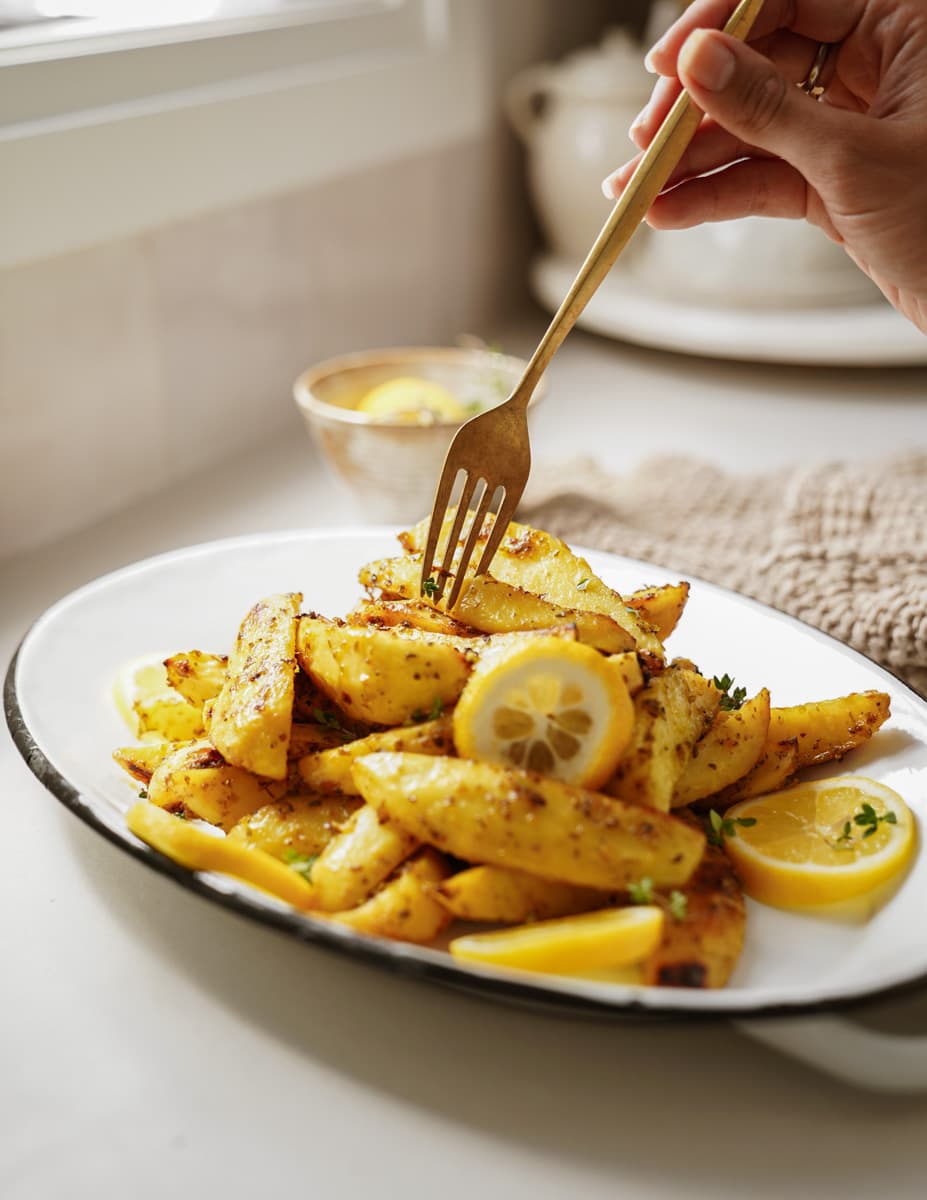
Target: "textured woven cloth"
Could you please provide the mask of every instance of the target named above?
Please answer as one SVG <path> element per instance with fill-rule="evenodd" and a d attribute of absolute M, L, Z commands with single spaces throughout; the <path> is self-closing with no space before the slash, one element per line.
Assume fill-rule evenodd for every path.
<path fill-rule="evenodd" d="M 651 460 L 626 477 L 616 478 L 603 473 L 592 461 L 580 460 L 535 474 L 519 513 L 523 519 L 573 542 L 638 558 L 724 585 L 798 617 L 858 649 L 927 695 L 927 454 L 914 454 L 894 460 L 865 464 L 816 465 L 752 477 L 730 475 L 688 458 L 666 457 Z"/>

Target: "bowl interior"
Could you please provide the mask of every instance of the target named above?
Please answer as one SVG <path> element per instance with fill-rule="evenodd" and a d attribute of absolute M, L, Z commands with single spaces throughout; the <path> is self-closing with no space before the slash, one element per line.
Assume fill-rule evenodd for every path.
<path fill-rule="evenodd" d="M 331 418 L 373 425 L 368 417 L 355 411 L 357 404 L 372 388 L 396 378 L 408 376 L 436 383 L 450 391 L 466 410 L 468 417 L 502 402 L 509 394 L 525 368 L 523 360 L 490 351 L 422 348 L 390 351 L 372 351 L 330 360 L 306 371 L 297 380 L 295 394 L 299 405 Z M 406 424 L 402 422 L 380 422 L 375 424 Z"/>

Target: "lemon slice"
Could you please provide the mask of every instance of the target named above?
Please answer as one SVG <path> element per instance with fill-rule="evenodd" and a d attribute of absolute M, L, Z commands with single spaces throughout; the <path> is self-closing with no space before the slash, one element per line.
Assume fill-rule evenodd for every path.
<path fill-rule="evenodd" d="M 513 766 L 593 789 L 602 785 L 612 776 L 633 729 L 634 711 L 625 681 L 603 656 L 589 646 L 560 638 L 544 636 L 527 640 L 523 645 L 486 656 L 469 678 L 453 715 L 454 743 L 461 757 Z"/>
<path fill-rule="evenodd" d="M 915 820 L 902 798 L 891 789 L 864 777 L 849 776 L 802 784 L 738 804 L 724 813 L 725 819 L 756 821 L 748 826 L 734 824 L 735 836 L 726 838 L 725 848 L 747 893 L 759 901 L 787 909 L 838 903 L 870 892 L 904 870 L 910 862 L 916 846 Z"/>
<path fill-rule="evenodd" d="M 617 909 L 609 909 L 497 931 L 462 936 L 451 941 L 448 948 L 455 958 L 494 965 L 554 973 L 576 973 L 611 967 L 621 967 L 640 962 L 658 947 L 662 935 L 664 915 L 659 907 L 643 905 Z"/>
<path fill-rule="evenodd" d="M 398 377 L 375 387 L 364 396 L 357 405 L 357 411 L 380 420 L 398 420 L 404 423 L 430 424 L 439 421 L 459 422 L 465 419 L 469 413 L 449 390 L 434 382 L 413 377 Z"/>

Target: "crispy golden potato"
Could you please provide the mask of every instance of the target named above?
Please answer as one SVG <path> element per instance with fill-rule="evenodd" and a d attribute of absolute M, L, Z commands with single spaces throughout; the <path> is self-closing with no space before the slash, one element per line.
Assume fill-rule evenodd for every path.
<path fill-rule="evenodd" d="M 183 746 L 169 754 L 155 769 L 148 784 L 148 799 L 158 807 L 196 817 L 228 830 L 243 817 L 282 797 L 288 789 L 288 783 L 260 778 L 243 768 L 228 764 L 210 742 L 201 740 Z"/>
<path fill-rule="evenodd" d="M 689 763 L 675 786 L 672 798 L 672 807 L 681 807 L 703 799 L 734 783 L 754 767 L 764 751 L 770 723 L 770 700 L 768 691 L 764 689 L 738 710 L 719 712 L 707 734 L 695 745 Z"/>
<path fill-rule="evenodd" d="M 175 743 L 201 738 L 204 733 L 204 723 L 201 711 L 182 697 L 169 692 L 136 700 L 133 704 L 133 710 L 136 716 L 138 736 L 147 740 L 158 739 Z"/>
<path fill-rule="evenodd" d="M 868 740 L 890 716 L 890 697 L 885 693 L 869 691 L 828 700 L 810 702 L 796 706 L 772 709 L 768 739 L 770 744 L 791 739 L 796 739 L 798 753 L 797 766 L 800 768 L 842 758 L 845 754 Z"/>
<path fill-rule="evenodd" d="M 226 678 L 228 660 L 227 656 L 207 653 L 196 650 L 174 654 L 164 662 L 169 685 L 173 688 L 191 704 L 200 709 L 206 701 L 215 698 L 221 690 Z"/>
<path fill-rule="evenodd" d="M 426 847 L 419 851 L 398 869 L 395 878 L 390 879 L 368 900 L 357 908 L 332 915 L 332 919 L 364 933 L 425 945 L 435 939 L 451 921 L 451 915 L 435 898 L 434 888 L 448 875 L 450 869 L 446 859 L 431 848 Z"/>
<path fill-rule="evenodd" d="M 729 860 L 722 850 L 709 845 L 695 874 L 680 890 L 685 897 L 685 914 L 680 920 L 668 915 L 664 923 L 661 945 L 642 964 L 642 982 L 649 985 L 704 988 L 719 988 L 726 984 L 739 958 L 743 945 L 746 917 L 743 895 Z"/>
<path fill-rule="evenodd" d="M 799 765 L 797 741 L 793 738 L 775 742 L 767 741 L 762 754 L 754 767 L 743 777 L 719 792 L 695 803 L 694 807 L 698 809 L 715 809 L 723 811 L 738 801 L 766 794 L 783 788 L 791 782 Z"/>
<path fill-rule="evenodd" d="M 369 598 L 360 602 L 348 615 L 346 620 L 349 625 L 371 625 L 378 628 L 389 628 L 394 627 L 416 629 L 425 632 L 437 632 L 459 637 L 475 637 L 480 632 L 425 602 L 417 599 L 384 599 L 374 600 Z"/>
<path fill-rule="evenodd" d="M 258 847 L 276 858 L 285 861 L 294 856 L 310 857 L 317 856 L 336 835 L 362 803 L 359 798 L 333 795 L 295 794 L 268 804 L 240 819 L 228 832 L 229 842 Z"/>
<path fill-rule="evenodd" d="M 710 726 L 720 703 L 720 694 L 710 681 L 689 670 L 671 667 L 654 678 L 634 697 L 635 722 L 631 742 L 620 762 L 615 776 L 606 787 L 607 792 L 627 802 L 668 812 L 676 785 L 689 763 L 694 746 Z"/>
<path fill-rule="evenodd" d="M 355 760 L 354 782 L 369 805 L 420 840 L 470 862 L 512 867 L 546 878 L 606 890 L 619 889 L 647 874 L 658 884 L 672 885 L 687 880 L 699 860 L 704 842 L 703 834 L 675 818 L 533 774 L 484 763 L 400 753 L 378 753 Z"/>
<path fill-rule="evenodd" d="M 302 617 L 299 623 L 297 652 L 300 666 L 317 686 L 352 717 L 375 724 L 393 726 L 405 724 L 418 713 L 429 713 L 436 705 L 449 706 L 457 701 L 477 655 L 461 648 L 462 641 L 411 630 L 348 627 L 318 618 Z"/>
<path fill-rule="evenodd" d="M 374 891 L 418 846 L 419 840 L 396 822 L 381 822 L 374 808 L 364 804 L 354 812 L 342 829 L 324 848 L 307 874 L 312 888 L 311 907 L 327 912 L 338 912 L 354 908 L 365 901 Z"/>
<path fill-rule="evenodd" d="M 113 759 L 134 779 L 142 783 L 147 784 L 155 770 L 166 757 L 181 747 L 177 744 L 165 741 L 140 744 L 136 746 L 119 748 L 113 752 Z"/>
<path fill-rule="evenodd" d="M 638 611 L 643 621 L 654 629 L 661 641 L 665 641 L 676 628 L 681 617 L 689 596 L 690 586 L 686 581 L 673 585 L 665 585 L 636 591 L 625 597 L 626 603 Z"/>
<path fill-rule="evenodd" d="M 604 906 L 609 902 L 610 893 L 542 878 L 512 868 L 483 865 L 462 871 L 445 880 L 436 890 L 435 896 L 455 918 L 467 921 L 506 924 L 517 924 L 575 914 Z"/>
<path fill-rule="evenodd" d="M 454 618 L 483 633 L 494 634 L 528 630 L 545 630 L 564 622 L 575 624 L 579 640 L 606 653 L 617 653 L 634 649 L 635 638 L 610 617 L 599 612 L 583 610 L 581 595 L 577 594 L 579 601 L 574 607 L 565 607 L 485 574 L 471 579 L 464 589 L 454 610 Z M 418 596 L 421 567 L 421 555 L 382 560 L 369 564 L 360 571 L 360 580 L 367 588 L 379 587 L 390 594 L 411 597 Z"/>
<path fill-rule="evenodd" d="M 587 561 L 573 553 L 565 543 L 549 534 L 513 522 L 509 526 L 491 566 L 493 578 L 565 608 L 600 613 L 610 618 L 631 635 L 638 650 L 652 666 L 659 666 L 664 660 L 663 647 L 657 635 L 641 618 L 636 609 L 630 608 L 624 599 L 595 576 Z M 400 535 L 401 546 L 410 554 L 424 553 L 429 519 Z M 492 523 L 489 519 L 481 532 L 474 558 L 478 562 L 479 553 L 487 538 Z M 443 540 L 448 536 L 454 513 L 449 511 L 442 533 Z"/>
<path fill-rule="evenodd" d="M 296 620 L 302 598 L 301 593 L 288 593 L 269 597 L 257 603 L 244 618 L 229 662 L 226 680 L 213 704 L 209 727 L 209 739 L 227 762 L 270 779 L 283 780 L 287 774 L 287 754 L 293 710 L 295 662 Z"/>
<path fill-rule="evenodd" d="M 645 686 L 645 680 L 636 651 L 632 651 L 609 656 L 608 661 L 621 676 L 624 681 L 629 693 L 633 697 Z"/>
<path fill-rule="evenodd" d="M 426 723 L 382 731 L 334 749 L 307 755 L 299 760 L 298 767 L 303 783 L 312 790 L 322 793 L 334 791 L 354 795 L 358 794 L 353 778 L 352 771 L 354 761 L 363 755 L 383 751 L 406 751 L 437 756 L 454 754 L 453 730 L 450 715 Z"/>

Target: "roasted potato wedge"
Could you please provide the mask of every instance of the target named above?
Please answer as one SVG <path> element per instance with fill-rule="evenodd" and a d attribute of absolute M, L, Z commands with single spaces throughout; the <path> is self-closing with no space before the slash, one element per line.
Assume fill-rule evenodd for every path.
<path fill-rule="evenodd" d="M 798 753 L 797 766 L 801 768 L 842 758 L 846 753 L 866 742 L 890 716 L 890 697 L 876 690 L 827 700 L 810 702 L 796 706 L 771 709 L 768 739 L 770 744 L 795 738 Z"/>
<path fill-rule="evenodd" d="M 354 908 L 365 901 L 375 890 L 418 846 L 418 839 L 397 823 L 381 821 L 373 808 L 365 804 L 355 811 L 337 835 L 327 843 L 308 873 L 312 889 L 311 907 L 327 912 L 339 912 Z"/>
<path fill-rule="evenodd" d="M 147 740 L 161 740 L 174 743 L 201 738 L 204 733 L 204 723 L 201 711 L 181 696 L 166 692 L 162 695 L 150 696 L 135 701 L 132 706 L 136 717 L 138 736 Z"/>
<path fill-rule="evenodd" d="M 637 610 L 644 622 L 654 629 L 661 641 L 665 641 L 675 629 L 682 615 L 689 596 L 690 586 L 686 581 L 673 585 L 665 585 L 639 590 L 629 594 L 625 598 L 626 603 Z"/>
<path fill-rule="evenodd" d="M 546 630 L 565 621 L 576 625 L 578 639 L 606 653 L 618 653 L 634 649 L 635 638 L 611 617 L 595 611 L 583 611 L 580 594 L 576 606 L 564 607 L 486 574 L 474 578 L 465 586 L 454 610 L 454 617 L 482 633 L 494 634 L 528 630 Z M 367 588 L 381 587 L 390 594 L 411 597 L 418 596 L 421 567 L 421 556 L 408 556 L 371 563 L 360 572 L 360 580 Z"/>
<path fill-rule="evenodd" d="M 607 792 L 629 803 L 669 812 L 674 789 L 687 767 L 695 745 L 711 724 L 720 703 L 720 694 L 711 682 L 689 670 L 671 667 L 654 678 L 634 697 L 635 721 L 630 744 L 621 760 L 616 774 L 606 787 Z"/>
<path fill-rule="evenodd" d="M 642 690 L 645 685 L 644 675 L 636 652 L 627 652 L 619 654 L 610 655 L 608 660 L 613 667 L 621 676 L 624 681 L 629 693 L 632 697 Z"/>
<path fill-rule="evenodd" d="M 132 778 L 144 784 L 148 783 L 154 771 L 164 759 L 181 747 L 174 743 L 162 741 L 145 743 L 136 746 L 120 748 L 113 752 L 113 758 Z"/>
<path fill-rule="evenodd" d="M 636 609 L 630 608 L 624 599 L 595 576 L 587 561 L 573 553 L 565 543 L 549 534 L 512 522 L 491 564 L 494 578 L 564 608 L 600 613 L 610 618 L 631 635 L 638 651 L 651 665 L 658 666 L 664 662 L 663 647 L 657 634 L 641 618 Z M 424 553 L 429 523 L 427 519 L 399 536 L 402 546 L 410 554 Z M 491 524 L 490 520 L 481 532 L 474 557 L 477 562 L 480 548 L 485 543 Z M 442 540 L 448 536 L 455 514 L 450 510 L 442 530 Z"/>
<path fill-rule="evenodd" d="M 642 982 L 649 985 L 703 988 L 719 988 L 726 984 L 739 958 L 743 946 L 746 918 L 743 894 L 728 858 L 721 849 L 709 845 L 694 875 L 680 890 L 686 899 L 685 914 L 680 920 L 670 915 L 665 921 L 660 945 L 642 964 Z"/>
<path fill-rule="evenodd" d="M 605 906 L 611 893 L 540 878 L 512 868 L 483 865 L 462 871 L 445 880 L 435 891 L 436 897 L 455 918 L 467 921 L 506 924 L 517 924 L 569 915 Z"/>
<path fill-rule="evenodd" d="M 282 797 L 288 789 L 287 783 L 259 778 L 244 768 L 228 764 L 211 743 L 202 740 L 185 745 L 169 754 L 154 770 L 148 783 L 148 797 L 152 804 L 170 811 L 196 817 L 227 830 L 245 816 Z"/>
<path fill-rule="evenodd" d="M 377 628 L 402 628 L 417 629 L 423 632 L 437 632 L 459 637 L 474 637 L 480 632 L 427 603 L 414 599 L 364 599 L 350 612 L 346 620 L 349 625 L 371 625 Z"/>
<path fill-rule="evenodd" d="M 284 862 L 292 856 L 312 857 L 319 855 L 362 803 L 359 798 L 333 795 L 296 794 L 267 804 L 239 820 L 227 834 L 231 842 L 259 848 Z"/>
<path fill-rule="evenodd" d="M 354 781 L 364 799 L 380 813 L 418 839 L 470 862 L 513 867 L 545 878 L 606 890 L 620 889 L 646 874 L 658 885 L 674 885 L 688 879 L 700 859 L 705 837 L 697 830 L 670 816 L 564 784 L 552 779 L 484 763 L 403 753 L 378 753 L 355 760 Z"/>
<path fill-rule="evenodd" d="M 352 773 L 354 761 L 364 755 L 381 751 L 405 751 L 438 756 L 454 754 L 453 732 L 451 718 L 442 716 L 434 721 L 375 733 L 337 748 L 306 756 L 299 760 L 298 767 L 302 780 L 308 788 L 321 793 L 334 791 L 346 794 L 358 795 Z"/>
<path fill-rule="evenodd" d="M 164 663 L 169 685 L 194 706 L 201 709 L 204 703 L 218 695 L 225 681 L 228 664 L 227 656 L 207 653 L 197 650 L 171 655 Z"/>
<path fill-rule="evenodd" d="M 446 706 L 455 704 L 470 673 L 476 654 L 469 654 L 454 640 L 441 640 L 441 635 L 405 630 L 348 627 L 318 618 L 302 617 L 299 623 L 297 656 L 301 667 L 318 687 L 352 717 L 375 724 L 393 726 L 405 724 L 417 713 L 429 713 L 435 705 Z"/>
<path fill-rule="evenodd" d="M 698 809 L 715 809 L 721 812 L 740 800 L 762 795 L 781 789 L 791 781 L 799 765 L 797 741 L 793 738 L 775 742 L 767 742 L 760 758 L 752 769 L 744 776 L 719 792 L 695 803 L 694 807 Z"/>
<path fill-rule="evenodd" d="M 431 848 L 423 848 L 399 868 L 394 878 L 387 880 L 371 898 L 357 908 L 334 914 L 332 918 L 361 932 L 424 945 L 434 940 L 452 920 L 451 914 L 435 898 L 434 888 L 449 875 L 450 869 L 446 859 Z"/>
<path fill-rule="evenodd" d="M 672 798 L 672 807 L 679 807 L 697 802 L 736 782 L 754 767 L 764 751 L 770 724 L 770 699 L 768 690 L 764 689 L 738 710 L 720 712 L 705 736 L 694 746 L 689 763 L 675 786 Z"/>
<path fill-rule="evenodd" d="M 287 776 L 287 754 L 293 710 L 297 615 L 302 599 L 301 593 L 288 593 L 269 597 L 257 603 L 244 618 L 229 661 L 227 677 L 213 704 L 209 727 L 209 739 L 228 763 L 244 768 L 268 779 L 281 780 Z"/>

